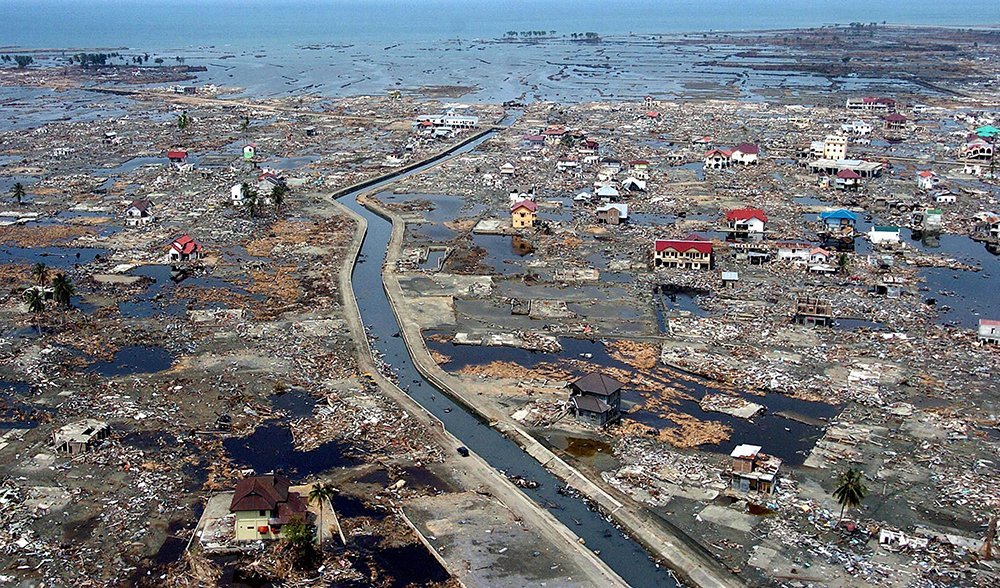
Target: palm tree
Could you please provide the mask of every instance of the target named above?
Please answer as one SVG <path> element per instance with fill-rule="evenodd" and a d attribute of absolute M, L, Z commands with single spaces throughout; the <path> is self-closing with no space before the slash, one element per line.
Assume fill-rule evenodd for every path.
<path fill-rule="evenodd" d="M 249 216 L 252 218 L 256 217 L 258 212 L 260 201 L 259 194 L 256 188 L 252 186 L 247 182 L 243 182 L 241 185 L 241 192 L 243 196 L 243 204 L 244 210 L 248 212 Z"/>
<path fill-rule="evenodd" d="M 74 293 L 75 289 L 70 279 L 64 273 L 58 273 L 55 277 L 52 282 L 54 298 L 61 307 L 66 308 L 71 308 L 71 297 Z"/>
<path fill-rule="evenodd" d="M 41 292 L 37 288 L 33 287 L 24 291 L 24 300 L 28 306 L 28 311 L 33 314 L 38 314 L 44 310 L 44 298 Z"/>
<path fill-rule="evenodd" d="M 276 208 L 280 208 L 284 201 L 285 195 L 291 190 L 285 185 L 277 184 L 273 186 L 271 193 L 271 199 L 273 203 Z"/>
<path fill-rule="evenodd" d="M 842 253 L 838 257 L 838 266 L 842 272 L 846 272 L 849 264 L 849 259 L 847 255 Z"/>
<path fill-rule="evenodd" d="M 48 279 L 49 272 L 46 265 L 42 262 L 38 262 L 32 267 L 31 273 L 35 278 L 38 284 L 39 285 L 44 286 Z"/>
<path fill-rule="evenodd" d="M 16 201 L 19 206 L 22 202 L 22 200 L 26 194 L 23 184 L 18 182 L 13 185 L 11 191 L 11 195 Z"/>
<path fill-rule="evenodd" d="M 868 489 L 863 482 L 862 471 L 850 468 L 839 477 L 839 484 L 833 493 L 834 497 L 842 507 L 838 526 L 843 519 L 846 508 L 854 508 L 859 506 L 867 493 Z"/>
<path fill-rule="evenodd" d="M 322 550 L 324 529 L 323 518 L 324 504 L 330 500 L 338 491 L 332 484 L 324 482 L 318 482 L 312 486 L 308 496 L 309 503 L 318 503 L 319 507 L 319 534 L 320 548 Z"/>

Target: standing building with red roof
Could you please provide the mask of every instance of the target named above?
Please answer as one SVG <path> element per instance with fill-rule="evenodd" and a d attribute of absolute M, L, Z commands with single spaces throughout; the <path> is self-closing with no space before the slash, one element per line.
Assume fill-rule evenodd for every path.
<path fill-rule="evenodd" d="M 169 261 L 173 262 L 196 261 L 202 259 L 203 255 L 203 250 L 202 245 L 186 234 L 184 234 L 173 241 L 170 245 L 168 255 Z"/>
<path fill-rule="evenodd" d="M 731 162 L 732 151 L 717 149 L 712 149 L 704 152 L 704 169 L 723 169 L 729 166 Z"/>
<path fill-rule="evenodd" d="M 751 235 L 762 236 L 765 230 L 765 226 L 768 219 L 765 213 L 762 209 L 754 208 L 741 208 L 727 212 L 726 217 L 727 224 L 729 231 L 738 235 L 750 236 Z"/>
<path fill-rule="evenodd" d="M 235 516 L 235 540 L 240 541 L 250 541 L 264 539 L 276 539 L 280 536 L 285 525 L 297 519 L 308 522 L 311 516 L 304 498 L 299 493 L 291 491 L 289 480 L 283 476 L 277 475 L 247 477 L 238 482 L 233 495 L 229 509 Z"/>
<path fill-rule="evenodd" d="M 537 205 L 533 200 L 526 199 L 518 201 L 511 205 L 511 219 L 513 228 L 529 228 L 533 227 L 537 221 Z"/>
<path fill-rule="evenodd" d="M 713 248 L 712 242 L 701 238 L 696 235 L 692 235 L 685 239 L 658 239 L 654 240 L 653 261 L 653 269 L 666 268 L 697 269 L 711 269 Z"/>
<path fill-rule="evenodd" d="M 861 177 L 858 173 L 851 169 L 842 169 L 835 174 L 834 187 L 841 190 L 856 190 L 860 185 Z"/>
<path fill-rule="evenodd" d="M 886 130 L 902 130 L 906 128 L 907 118 L 901 114 L 897 113 L 891 113 L 883 118 Z"/>
<path fill-rule="evenodd" d="M 758 163 L 759 155 L 759 149 L 756 145 L 748 143 L 741 143 L 734 148 L 731 155 L 731 160 L 735 163 L 741 163 L 745 165 L 750 165 Z"/>

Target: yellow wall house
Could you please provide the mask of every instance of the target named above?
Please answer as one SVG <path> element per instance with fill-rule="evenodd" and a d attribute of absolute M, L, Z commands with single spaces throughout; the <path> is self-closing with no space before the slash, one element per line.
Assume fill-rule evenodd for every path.
<path fill-rule="evenodd" d="M 537 218 L 536 210 L 537 206 L 535 202 L 530 200 L 523 200 L 514 204 L 511 208 L 512 224 L 513 228 L 526 228 L 535 226 Z"/>
<path fill-rule="evenodd" d="M 290 483 L 284 476 L 269 475 L 245 478 L 237 484 L 229 511 L 235 515 L 235 540 L 242 541 L 278 538 L 284 525 L 296 518 L 301 518 L 309 523 L 309 514 L 305 500 L 297 493 L 289 491 Z"/>

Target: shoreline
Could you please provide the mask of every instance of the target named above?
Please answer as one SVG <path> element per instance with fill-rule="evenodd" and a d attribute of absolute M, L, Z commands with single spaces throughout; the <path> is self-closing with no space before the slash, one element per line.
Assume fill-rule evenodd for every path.
<path fill-rule="evenodd" d="M 761 35 L 833 29 L 849 29 L 849 22 L 828 22 L 807 26 L 737 29 L 692 29 L 676 31 L 646 32 L 614 32 L 605 34 L 597 32 L 599 41 L 570 38 L 570 32 L 528 39 L 483 36 L 455 37 L 450 36 L 434 37 L 417 37 L 406 39 L 395 39 L 397 43 L 471 42 L 530 43 L 540 41 L 563 40 L 585 44 L 591 43 L 598 44 L 604 39 L 625 39 L 647 37 L 678 37 L 682 39 L 690 35 Z M 146 48 L 132 45 L 80 47 L 32 47 L 16 44 L 0 46 L 0 53 L 53 53 L 107 51 L 150 51 L 169 52 L 204 50 L 204 45 L 194 44 L 184 47 Z M 924 31 L 938 29 L 948 31 L 987 31 L 1000 29 L 1000 21 L 990 23 L 947 24 L 894 22 L 876 23 L 879 28 L 902 30 L 917 29 Z M 309 50 L 309 46 L 324 45 L 352 45 L 368 43 L 384 46 L 384 40 L 372 39 L 332 39 L 310 42 L 304 45 L 292 46 L 297 50 Z M 252 49 L 253 45 L 242 49 L 229 47 L 227 53 Z"/>

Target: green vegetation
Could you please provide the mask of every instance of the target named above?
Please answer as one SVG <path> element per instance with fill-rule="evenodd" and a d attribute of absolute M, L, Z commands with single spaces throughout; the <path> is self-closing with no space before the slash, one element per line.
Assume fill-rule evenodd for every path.
<path fill-rule="evenodd" d="M 284 525 L 282 532 L 282 536 L 291 553 L 294 566 L 299 569 L 307 569 L 313 567 L 316 561 L 318 553 L 313 542 L 315 531 L 313 525 L 307 523 L 301 518 L 297 518 Z"/>
<path fill-rule="evenodd" d="M 28 306 L 28 311 L 33 314 L 41 313 L 44 309 L 44 295 L 36 288 L 30 288 L 24 291 L 24 300 Z"/>
<path fill-rule="evenodd" d="M 324 527 L 323 522 L 324 503 L 328 502 L 337 492 L 336 488 L 331 484 L 326 482 L 319 482 L 314 484 L 309 493 L 308 498 L 310 503 L 319 505 L 319 537 L 320 549 L 322 549 L 323 543 L 323 531 Z"/>
<path fill-rule="evenodd" d="M 247 182 L 243 182 L 241 185 L 241 190 L 243 198 L 243 210 L 248 214 L 250 218 L 256 218 L 259 214 L 262 202 L 257 189 Z"/>
<path fill-rule="evenodd" d="M 18 182 L 13 185 L 10 191 L 11 195 L 16 201 L 18 205 L 22 204 L 22 200 L 26 194 L 25 188 L 22 183 Z"/>
<path fill-rule="evenodd" d="M 18 55 L 14 59 L 19 69 L 24 69 L 34 61 L 32 56 Z"/>
<path fill-rule="evenodd" d="M 271 192 L 271 200 L 276 209 L 280 209 L 285 200 L 285 197 L 290 191 L 287 185 L 274 185 Z"/>
<path fill-rule="evenodd" d="M 185 111 L 178 116 L 177 125 L 180 130 L 184 130 L 188 128 L 191 123 L 191 119 Z"/>
<path fill-rule="evenodd" d="M 58 273 L 52 281 L 53 291 L 54 298 L 61 308 L 67 309 L 71 307 L 71 297 L 74 293 L 75 289 L 70 279 L 64 273 Z"/>
<path fill-rule="evenodd" d="M 843 520 L 844 514 L 846 509 L 859 507 L 861 503 L 868 491 L 867 487 L 863 484 L 863 475 L 861 471 L 850 468 L 840 476 L 838 486 L 833 493 L 834 497 L 842 507 L 839 522 Z"/>
<path fill-rule="evenodd" d="M 38 262 L 32 267 L 31 274 L 35 278 L 38 285 L 44 285 L 48 280 L 49 271 L 45 263 Z"/>

